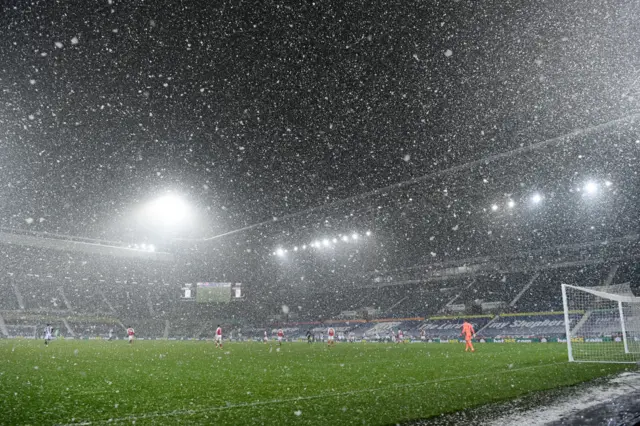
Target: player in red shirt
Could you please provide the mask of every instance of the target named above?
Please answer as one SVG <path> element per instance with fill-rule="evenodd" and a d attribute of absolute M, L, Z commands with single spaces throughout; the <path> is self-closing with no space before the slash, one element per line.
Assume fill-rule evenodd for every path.
<path fill-rule="evenodd" d="M 471 352 L 475 352 L 474 348 L 471 341 L 472 337 L 475 337 L 475 332 L 472 325 L 468 321 L 464 320 L 462 327 L 461 337 L 463 335 L 465 338 L 466 344 L 465 348 L 465 352 L 466 352 L 470 350 Z"/>
<path fill-rule="evenodd" d="M 277 337 L 279 346 L 281 346 L 284 338 L 284 333 L 282 329 L 278 329 L 277 333 Z"/>
<path fill-rule="evenodd" d="M 402 331 L 402 330 L 399 329 L 398 332 L 398 339 L 397 343 L 404 343 L 404 335 Z"/>
<path fill-rule="evenodd" d="M 222 337 L 222 330 L 220 325 L 218 325 L 216 330 L 215 337 L 215 346 L 220 348 L 221 349 L 223 348 Z"/>
<path fill-rule="evenodd" d="M 134 337 L 135 333 L 133 328 L 132 327 L 128 327 L 127 330 L 129 344 L 132 344 L 134 340 Z"/>
<path fill-rule="evenodd" d="M 328 332 L 328 346 L 332 346 L 335 345 L 334 336 L 335 338 L 335 330 L 331 327 L 329 327 Z"/>

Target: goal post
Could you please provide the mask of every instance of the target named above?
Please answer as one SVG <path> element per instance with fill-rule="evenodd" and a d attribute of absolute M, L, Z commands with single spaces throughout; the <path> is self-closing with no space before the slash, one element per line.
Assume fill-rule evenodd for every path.
<path fill-rule="evenodd" d="M 569 362 L 637 363 L 640 359 L 640 297 L 634 296 L 628 283 L 618 285 L 595 287 L 582 287 L 564 284 L 561 285 L 568 356 Z"/>

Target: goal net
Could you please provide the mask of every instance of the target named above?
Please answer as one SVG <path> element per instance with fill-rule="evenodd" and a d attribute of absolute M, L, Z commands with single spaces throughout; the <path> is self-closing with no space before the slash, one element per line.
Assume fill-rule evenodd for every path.
<path fill-rule="evenodd" d="M 597 287 L 581 287 L 562 284 L 562 292 L 569 361 L 584 362 L 607 362 L 634 363 L 640 360 L 640 297 L 635 297 L 628 284 Z M 582 316 L 572 315 L 576 313 Z"/>

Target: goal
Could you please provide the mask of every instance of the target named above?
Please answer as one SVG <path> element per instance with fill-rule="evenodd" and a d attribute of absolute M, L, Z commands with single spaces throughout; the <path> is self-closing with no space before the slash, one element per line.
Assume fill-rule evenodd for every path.
<path fill-rule="evenodd" d="M 637 363 L 640 359 L 640 297 L 635 297 L 631 291 L 630 286 L 625 284 L 597 287 L 584 287 L 562 284 L 562 292 L 568 356 L 570 362 Z"/>

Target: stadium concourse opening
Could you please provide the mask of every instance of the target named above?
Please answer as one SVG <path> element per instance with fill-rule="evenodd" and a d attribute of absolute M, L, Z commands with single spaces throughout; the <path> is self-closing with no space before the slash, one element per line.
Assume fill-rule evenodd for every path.
<path fill-rule="evenodd" d="M 139 424 L 287 425 L 398 424 L 563 424 L 568 418 L 633 424 L 640 410 L 633 402 L 639 385 L 640 337 L 640 145 L 639 2 L 531 2 L 516 7 L 508 2 L 353 2 L 167 1 L 140 2 L 109 0 L 102 2 L 6 2 L 0 6 L 0 91 L 0 176 L 0 424 L 68 425 Z M 594 413 L 613 413 L 605 420 Z"/>

